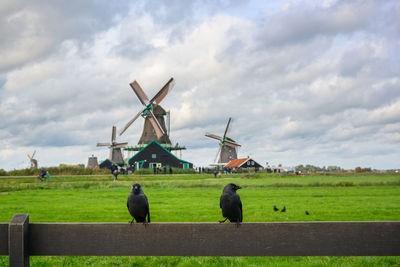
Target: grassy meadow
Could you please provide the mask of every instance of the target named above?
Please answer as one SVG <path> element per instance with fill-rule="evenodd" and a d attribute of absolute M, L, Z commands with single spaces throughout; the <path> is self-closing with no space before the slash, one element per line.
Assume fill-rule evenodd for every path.
<path fill-rule="evenodd" d="M 41 182 L 33 177 L 17 178 L 0 178 L 0 222 L 9 222 L 15 213 L 29 213 L 30 222 L 129 222 L 131 218 L 126 207 L 126 201 L 132 183 L 140 183 L 149 199 L 150 210 L 152 222 L 216 222 L 222 218 L 218 200 L 225 184 L 232 182 L 244 187 L 238 192 L 242 200 L 244 222 L 307 221 L 367 221 L 400 220 L 400 174 L 340 174 L 295 176 L 291 175 L 259 174 L 222 175 L 220 179 L 204 174 L 177 174 L 175 175 L 135 175 L 119 176 L 119 181 L 114 183 L 112 175 L 94 176 L 77 176 L 53 177 L 47 182 Z M 224 265 L 231 266 L 265 265 L 270 266 L 400 266 L 400 257 L 31 257 L 31 266 L 160 266 Z M 286 206 L 286 213 L 274 212 L 272 208 L 275 204 L 280 208 Z M 0 266 L 8 266 L 8 256 L 0 256 Z M 305 214 L 306 209 L 311 215 Z"/>

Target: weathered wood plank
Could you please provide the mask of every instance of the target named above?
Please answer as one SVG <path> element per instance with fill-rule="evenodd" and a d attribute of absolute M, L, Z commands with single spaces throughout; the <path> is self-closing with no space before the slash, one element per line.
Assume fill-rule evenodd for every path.
<path fill-rule="evenodd" d="M 0 223 L 0 255 L 8 255 L 8 223 Z"/>
<path fill-rule="evenodd" d="M 116 223 L 94 223 L 90 224 L 74 223 L 31 223 L 29 229 L 29 255 L 71 255 L 116 256 L 120 255 L 167 256 L 373 256 L 400 255 L 400 221 L 395 222 L 296 222 L 274 223 L 243 223 L 237 228 L 236 224 L 202 223 L 151 223 L 146 226 L 142 224 Z"/>
<path fill-rule="evenodd" d="M 8 226 L 9 226 L 8 234 L 9 262 L 9 266 L 16 267 L 29 266 L 29 257 L 27 249 L 28 249 L 28 236 L 29 216 L 26 214 L 16 214 L 12 219 Z"/>

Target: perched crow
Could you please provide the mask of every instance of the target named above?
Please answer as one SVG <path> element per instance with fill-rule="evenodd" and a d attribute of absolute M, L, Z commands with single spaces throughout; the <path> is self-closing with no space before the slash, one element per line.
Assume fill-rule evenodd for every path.
<path fill-rule="evenodd" d="M 150 216 L 148 200 L 142 189 L 140 184 L 134 184 L 132 187 L 130 194 L 128 197 L 127 203 L 127 207 L 130 213 L 133 218 L 131 222 L 132 224 L 135 218 L 136 222 L 141 222 L 146 223 L 146 215 L 147 217 L 147 222 L 151 223 L 150 222 Z"/>
<path fill-rule="evenodd" d="M 284 206 L 282 210 L 281 211 L 281 212 L 285 212 L 286 211 L 286 207 Z"/>
<path fill-rule="evenodd" d="M 239 189 L 241 189 L 241 187 L 231 183 L 227 185 L 226 185 L 220 198 L 220 207 L 222 210 L 222 214 L 224 218 L 225 216 L 225 220 L 219 222 L 221 223 L 225 222 L 228 218 L 230 222 L 234 222 L 239 223 L 243 221 L 242 208 L 242 203 L 240 199 L 240 196 L 235 192 Z"/>
<path fill-rule="evenodd" d="M 304 212 L 306 213 L 304 214 L 309 215 L 309 212 L 307 211 Z"/>
<path fill-rule="evenodd" d="M 274 205 L 273 210 L 275 211 L 279 211 L 279 209 L 275 206 L 277 205 Z"/>

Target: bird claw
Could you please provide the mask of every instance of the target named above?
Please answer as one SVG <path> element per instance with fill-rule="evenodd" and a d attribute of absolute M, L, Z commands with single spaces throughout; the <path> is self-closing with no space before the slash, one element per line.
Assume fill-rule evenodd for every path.
<path fill-rule="evenodd" d="M 236 222 L 236 228 L 240 228 L 239 227 L 241 223 L 240 222 Z"/>

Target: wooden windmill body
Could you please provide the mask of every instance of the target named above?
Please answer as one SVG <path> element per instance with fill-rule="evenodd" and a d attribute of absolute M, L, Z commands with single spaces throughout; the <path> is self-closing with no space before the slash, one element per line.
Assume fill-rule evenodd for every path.
<path fill-rule="evenodd" d="M 223 137 L 214 134 L 206 133 L 206 136 L 215 139 L 219 141 L 219 149 L 217 153 L 216 157 L 214 161 L 220 164 L 229 162 L 232 160 L 237 159 L 237 148 L 241 146 L 240 144 L 239 144 L 235 141 L 227 136 L 228 131 L 231 123 L 232 118 L 229 118 Z"/>
<path fill-rule="evenodd" d="M 138 143 L 140 145 L 145 145 L 149 143 L 154 140 L 161 144 L 171 144 L 170 138 L 169 138 L 164 117 L 165 117 L 167 113 L 160 105 L 154 104 L 152 105 L 153 113 L 164 133 L 163 133 L 161 137 L 158 136 L 155 130 L 151 120 L 150 117 L 145 117 L 143 131 Z"/>
<path fill-rule="evenodd" d="M 28 156 L 29 160 L 30 158 L 30 168 L 33 169 L 37 169 L 38 167 L 38 161 L 34 158 L 36 151 L 37 150 L 35 150 L 32 155 L 32 157 L 29 153 Z"/>
<path fill-rule="evenodd" d="M 113 126 L 112 131 L 111 143 L 97 143 L 97 145 L 98 147 L 107 146 L 109 147 L 109 159 L 115 163 L 120 164 L 124 164 L 124 161 L 122 153 L 121 148 L 125 147 L 128 143 L 127 142 L 121 143 L 117 143 L 116 140 L 116 128 L 117 127 Z"/>

